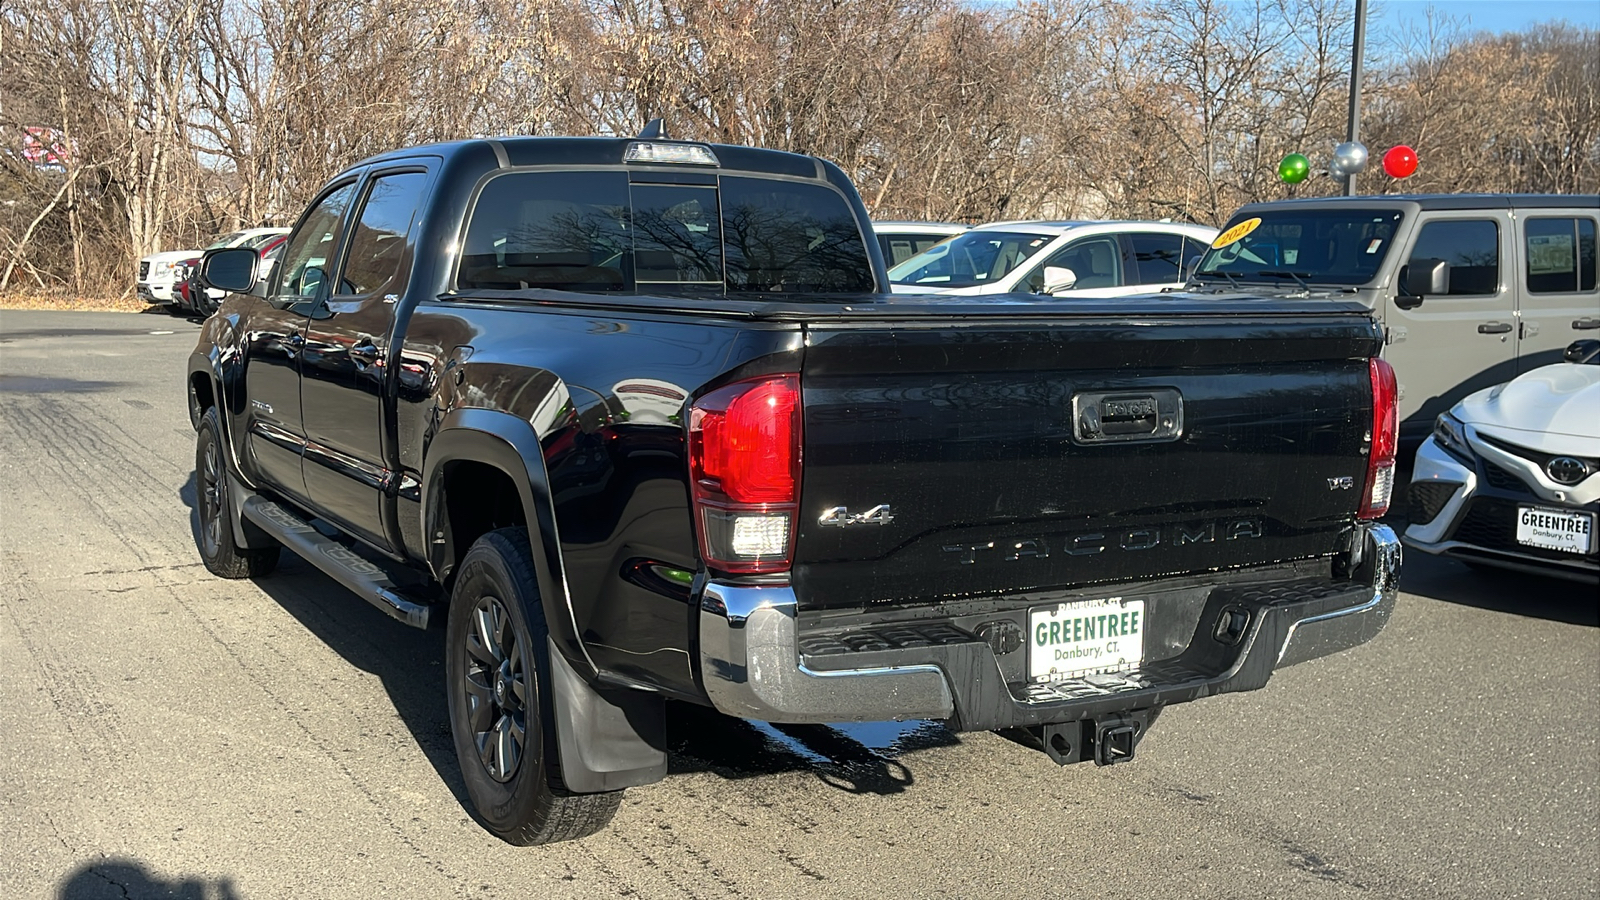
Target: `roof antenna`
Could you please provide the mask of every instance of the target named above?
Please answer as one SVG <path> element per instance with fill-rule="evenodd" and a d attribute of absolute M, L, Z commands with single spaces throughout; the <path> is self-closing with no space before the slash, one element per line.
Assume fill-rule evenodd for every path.
<path fill-rule="evenodd" d="M 670 140 L 666 132 L 663 118 L 658 117 L 650 120 L 636 137 L 640 139 L 665 140 Z"/>

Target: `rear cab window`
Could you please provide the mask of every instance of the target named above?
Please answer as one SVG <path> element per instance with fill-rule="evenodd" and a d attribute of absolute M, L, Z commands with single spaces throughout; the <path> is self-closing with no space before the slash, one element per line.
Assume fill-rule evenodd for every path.
<path fill-rule="evenodd" d="M 845 197 L 826 186 L 782 179 L 722 174 L 698 184 L 649 184 L 623 170 L 509 172 L 488 181 L 469 216 L 457 274 L 458 291 L 541 289 L 611 293 L 723 295 L 745 293 L 827 292 L 866 293 L 875 285 L 864 236 Z"/>

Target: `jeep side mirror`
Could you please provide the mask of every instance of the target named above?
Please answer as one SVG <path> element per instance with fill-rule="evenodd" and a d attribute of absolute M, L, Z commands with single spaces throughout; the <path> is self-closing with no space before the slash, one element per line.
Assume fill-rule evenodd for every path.
<path fill-rule="evenodd" d="M 258 258 L 256 251 L 249 248 L 224 248 L 207 252 L 200 263 L 200 278 L 207 287 L 234 293 L 248 293 L 256 283 L 256 266 Z"/>
<path fill-rule="evenodd" d="M 1045 266 L 1044 271 L 1044 293 L 1053 295 L 1058 292 L 1069 290 L 1076 284 L 1077 276 L 1071 268 L 1052 266 Z"/>
<path fill-rule="evenodd" d="M 1594 339 L 1581 339 L 1569 344 L 1564 353 L 1564 360 L 1569 363 L 1586 364 L 1600 364 L 1600 340 Z"/>
<path fill-rule="evenodd" d="M 1203 257 L 1198 255 L 1190 257 L 1185 261 L 1182 272 L 1182 280 L 1186 283 L 1192 280 L 1199 267 Z"/>
<path fill-rule="evenodd" d="M 1402 309 L 1410 309 L 1420 305 L 1426 296 L 1448 294 L 1450 290 L 1450 265 L 1445 260 L 1434 258 L 1413 258 L 1401 273 L 1401 296 L 1396 298 L 1395 304 Z"/>

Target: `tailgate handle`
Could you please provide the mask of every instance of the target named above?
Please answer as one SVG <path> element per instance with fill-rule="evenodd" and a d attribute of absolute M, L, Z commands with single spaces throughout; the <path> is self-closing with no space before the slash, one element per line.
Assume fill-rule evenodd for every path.
<path fill-rule="evenodd" d="M 1175 440 L 1182 435 L 1183 417 L 1181 394 L 1175 389 L 1158 389 L 1144 392 L 1086 392 L 1073 395 L 1072 402 L 1074 443 L 1093 444 L 1112 442 L 1143 442 Z"/>

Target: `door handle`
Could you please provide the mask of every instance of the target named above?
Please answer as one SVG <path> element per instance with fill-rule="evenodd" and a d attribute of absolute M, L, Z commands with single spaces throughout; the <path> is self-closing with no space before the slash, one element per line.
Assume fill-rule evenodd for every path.
<path fill-rule="evenodd" d="M 300 353 L 305 343 L 305 337 L 298 333 L 292 333 L 282 338 L 282 344 L 287 355 L 291 357 L 295 356 Z"/>
<path fill-rule="evenodd" d="M 1486 323 L 1480 324 L 1477 328 L 1478 333 L 1483 334 L 1504 334 L 1512 331 L 1512 325 L 1509 323 L 1497 323 Z"/>
<path fill-rule="evenodd" d="M 1600 329 L 1600 319 L 1594 318 L 1583 318 L 1572 321 L 1572 328 L 1575 330 L 1591 330 Z"/>
<path fill-rule="evenodd" d="M 348 353 L 352 360 L 363 366 L 372 365 L 378 360 L 380 354 L 379 350 L 371 340 L 364 340 L 350 347 Z"/>

